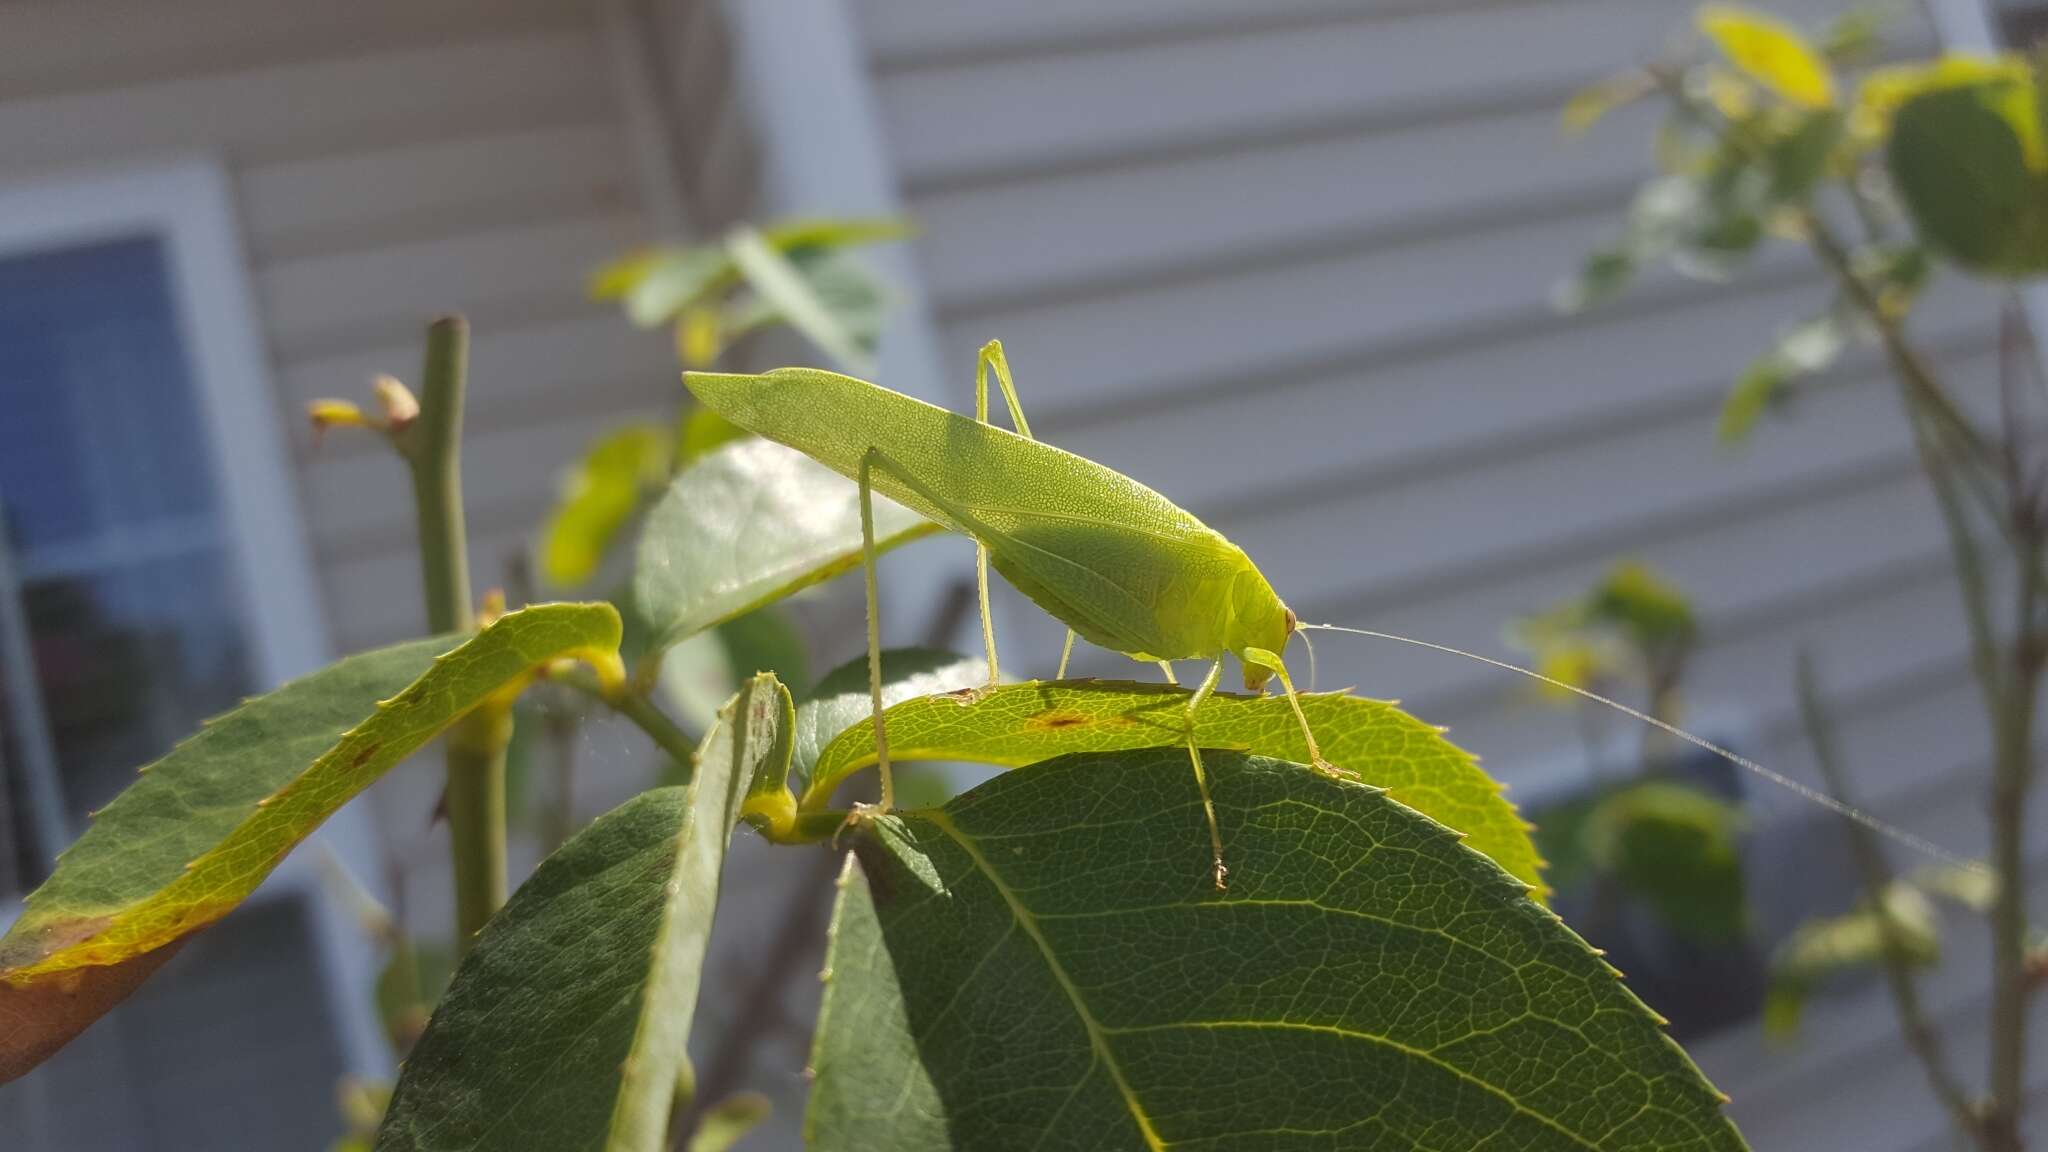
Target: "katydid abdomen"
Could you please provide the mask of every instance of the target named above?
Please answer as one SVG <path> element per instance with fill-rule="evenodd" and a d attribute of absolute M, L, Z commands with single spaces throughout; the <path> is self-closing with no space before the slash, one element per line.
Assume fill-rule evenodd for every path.
<path fill-rule="evenodd" d="M 1088 459 L 854 378 L 819 370 L 784 369 L 762 375 L 686 374 L 685 383 L 699 401 L 742 428 L 786 445 L 857 482 L 868 454 L 877 453 L 873 488 L 948 528 L 986 544 L 994 568 L 1034 602 L 1093 644 L 1144 660 L 1213 659 L 1250 648 L 1280 652 L 1291 625 L 1286 607 L 1243 550 L 1155 491 Z M 1268 679 L 1267 669 L 1247 663 L 1246 684 L 1256 690 Z"/>

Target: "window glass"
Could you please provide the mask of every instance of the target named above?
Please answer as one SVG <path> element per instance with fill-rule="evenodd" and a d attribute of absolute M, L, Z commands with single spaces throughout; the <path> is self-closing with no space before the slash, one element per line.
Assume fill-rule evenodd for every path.
<path fill-rule="evenodd" d="M 133 769 L 161 754 L 206 717 L 233 705 L 251 686 L 247 647 L 196 389 L 181 338 L 165 248 L 157 236 L 139 236 L 0 258 L 0 547 L 6 550 L 0 621 L 27 635 L 0 636 L 1 760 L 7 767 L 7 825 L 0 837 L 13 845 L 15 883 L 26 886 L 45 874 L 51 852 L 132 778 Z M 48 828 L 53 806 L 66 827 Z"/>

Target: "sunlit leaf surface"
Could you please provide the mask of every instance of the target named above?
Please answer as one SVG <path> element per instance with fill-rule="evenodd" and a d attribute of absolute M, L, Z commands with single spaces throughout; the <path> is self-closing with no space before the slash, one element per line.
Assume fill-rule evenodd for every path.
<path fill-rule="evenodd" d="M 1166 685 L 1084 680 L 1011 684 L 984 695 L 970 691 L 908 700 L 885 713 L 893 759 L 959 760 L 1018 767 L 1067 753 L 1184 746 L 1187 690 Z M 1467 835 L 1469 846 L 1487 855 L 1517 878 L 1540 889 L 1540 863 L 1526 824 L 1473 757 L 1447 740 L 1441 731 L 1384 702 L 1337 694 L 1312 694 L 1301 700 L 1325 758 L 1371 785 L 1389 789 L 1394 798 Z M 1217 693 L 1199 710 L 1196 737 L 1201 747 L 1234 750 L 1298 761 L 1308 758 L 1301 731 L 1285 699 Z M 858 721 L 832 741 L 819 757 L 806 794 L 823 800 L 845 776 L 874 762 L 874 737 L 863 694 Z M 1227 839 L 1225 858 L 1238 867 Z"/>
<path fill-rule="evenodd" d="M 742 439 L 715 448 L 678 474 L 647 518 L 638 549 L 632 598 L 661 647 L 855 567 L 862 556 L 857 486 L 791 449 L 764 440 Z M 878 495 L 875 500 L 877 546 L 880 551 L 939 530 L 937 525 Z"/>

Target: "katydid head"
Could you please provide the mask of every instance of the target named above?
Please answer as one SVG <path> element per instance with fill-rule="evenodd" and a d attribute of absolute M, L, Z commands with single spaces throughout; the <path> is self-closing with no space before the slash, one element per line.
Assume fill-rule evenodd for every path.
<path fill-rule="evenodd" d="M 1296 616 L 1280 599 L 1269 583 L 1248 561 L 1233 581 L 1229 648 L 1241 662 L 1246 690 L 1261 692 L 1275 671 L 1268 656 L 1283 652 L 1298 623 Z"/>

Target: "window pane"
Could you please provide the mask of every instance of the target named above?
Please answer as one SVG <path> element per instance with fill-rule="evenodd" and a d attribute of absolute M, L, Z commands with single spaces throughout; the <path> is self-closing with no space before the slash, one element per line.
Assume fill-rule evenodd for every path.
<path fill-rule="evenodd" d="M 18 826 L 32 809 L 26 774 L 49 771 L 72 830 L 128 782 L 136 767 L 161 754 L 205 717 L 232 705 L 250 687 L 244 636 L 194 388 L 180 336 L 163 243 L 147 235 L 0 259 L 0 413 L 0 517 L 15 587 L 0 589 L 15 602 L 0 618 L 22 621 L 37 693 L 21 692 L 24 667 L 1 668 L 9 707 L 0 711 Z M 40 877 L 56 844 L 39 843 L 27 879 Z"/>

